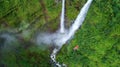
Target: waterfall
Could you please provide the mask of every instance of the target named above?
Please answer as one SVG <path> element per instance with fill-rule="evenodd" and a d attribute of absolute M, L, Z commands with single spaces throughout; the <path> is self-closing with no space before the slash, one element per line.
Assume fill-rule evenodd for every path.
<path fill-rule="evenodd" d="M 88 0 L 87 2 L 82 8 L 75 21 L 72 25 L 73 26 L 70 26 L 69 30 L 66 30 L 64 27 L 64 15 L 65 9 L 64 11 L 65 6 L 64 8 L 65 0 L 61 0 L 63 1 L 62 4 L 63 5 L 62 8 L 61 18 L 60 27 L 60 32 L 58 32 L 58 31 L 52 34 L 47 33 L 43 33 L 44 35 L 37 36 L 38 39 L 36 41 L 40 42 L 38 43 L 44 42 L 46 44 L 52 44 L 62 47 L 62 45 L 66 43 L 67 41 L 71 39 L 72 35 L 73 37 L 75 33 L 79 28 L 82 24 L 85 19 L 87 13 L 90 6 L 92 2 L 92 0 Z"/>
<path fill-rule="evenodd" d="M 42 44 L 40 43 L 49 44 L 53 44 L 60 47 L 58 48 L 61 48 L 66 42 L 72 38 L 72 35 L 73 37 L 75 33 L 79 28 L 82 24 L 85 19 L 87 13 L 90 6 L 92 2 L 92 0 L 88 0 L 84 6 L 82 8 L 75 21 L 72 25 L 73 26 L 70 26 L 69 30 L 66 30 L 64 27 L 64 15 L 65 9 L 64 11 L 65 6 L 64 8 L 65 2 L 65 0 L 62 0 L 62 11 L 61 16 L 60 29 L 60 33 L 59 30 L 56 32 L 51 34 L 49 33 L 42 33 L 45 35 L 38 35 L 36 39 L 37 42 L 35 43 Z"/>
<path fill-rule="evenodd" d="M 60 28 L 60 32 L 59 30 L 56 32 L 51 34 L 49 33 L 43 33 L 44 35 L 37 36 L 37 41 L 36 39 L 37 43 L 50 44 L 54 44 L 52 45 L 56 46 L 53 50 L 53 51 L 50 57 L 51 57 L 51 59 L 56 66 L 60 67 L 62 66 L 58 63 L 57 63 L 56 59 L 56 55 L 58 52 L 66 42 L 72 38 L 72 35 L 73 37 L 75 33 L 79 28 L 82 24 L 85 19 L 86 16 L 89 8 L 92 2 L 92 0 L 88 0 L 84 6 L 82 8 L 75 21 L 70 27 L 69 30 L 66 30 L 64 26 L 64 18 L 65 14 L 64 16 L 65 12 L 65 0 L 62 0 L 62 8 L 61 17 Z"/>
<path fill-rule="evenodd" d="M 62 0 L 62 10 L 61 15 L 60 28 L 60 32 L 63 33 L 64 33 L 65 29 L 64 24 L 65 12 L 65 0 Z"/>
<path fill-rule="evenodd" d="M 87 13 L 90 6 L 92 2 L 92 0 L 88 0 L 87 2 L 83 7 L 78 15 L 76 19 L 72 25 L 69 30 L 68 39 L 71 38 L 71 35 L 72 37 L 79 28 L 82 24 L 85 19 Z"/>
<path fill-rule="evenodd" d="M 76 19 L 70 28 L 69 28 L 69 31 L 65 32 L 64 34 L 60 34 L 60 35 L 63 35 L 63 37 L 59 38 L 59 40 L 57 41 L 58 42 L 59 46 L 61 46 L 66 43 L 67 41 L 70 40 L 72 36 L 74 36 L 75 33 L 79 28 L 80 27 L 85 19 L 86 16 L 89 8 L 92 2 L 92 0 L 88 0 L 87 3 L 82 8 Z M 61 44 L 59 44 L 60 42 Z M 59 37 L 59 36 L 56 36 Z M 59 42 L 58 42 L 59 41 Z"/>
<path fill-rule="evenodd" d="M 64 25 L 65 19 L 65 0 L 62 0 L 62 9 L 61 16 L 60 20 L 61 18 L 60 25 L 60 29 L 53 33 L 50 33 L 46 32 L 40 33 L 33 38 L 32 40 L 34 40 L 35 44 L 37 44 L 41 46 L 41 45 L 43 46 L 47 45 L 49 47 L 54 46 L 53 52 L 52 52 L 50 56 L 52 61 L 54 65 L 57 65 L 54 67 L 58 66 L 56 67 L 62 67 L 66 65 L 64 64 L 60 65 L 59 62 L 56 61 L 56 56 L 59 51 L 66 42 L 72 38 L 72 35 L 73 37 L 76 31 L 77 31 L 84 21 L 87 14 L 89 8 L 93 0 L 87 0 L 86 4 L 83 6 L 81 10 L 73 24 L 72 24 L 68 30 L 65 29 L 65 23 Z M 3 47 L 7 49 L 9 48 L 13 48 L 15 47 L 12 47 L 14 44 L 15 43 L 21 42 L 20 35 L 18 36 L 19 35 L 10 34 L 6 34 L 2 33 L 2 35 L 0 32 L 0 39 L 3 41 L 0 41 L 0 48 L 2 47 L 3 49 Z M 19 46 L 16 45 L 15 48 Z M 41 47 L 41 48 L 45 49 L 42 47 Z M 20 38 L 20 42 L 19 40 Z M 3 45 L 4 43 L 4 47 Z"/>

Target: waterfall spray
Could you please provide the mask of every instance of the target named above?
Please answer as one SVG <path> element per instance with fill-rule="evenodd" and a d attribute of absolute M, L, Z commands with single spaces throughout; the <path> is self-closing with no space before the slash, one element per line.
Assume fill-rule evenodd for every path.
<path fill-rule="evenodd" d="M 53 50 L 53 51 L 50 57 L 51 57 L 52 62 L 55 64 L 55 67 L 57 66 L 60 67 L 65 66 L 65 64 L 61 65 L 60 66 L 59 62 L 56 61 L 56 55 L 62 47 L 67 41 L 71 39 L 72 35 L 73 37 L 75 33 L 79 28 L 82 24 L 85 19 L 87 13 L 90 6 L 92 2 L 92 0 L 88 0 L 84 6 L 82 8 L 75 21 L 69 29 L 70 30 L 66 30 L 64 27 L 64 20 L 65 6 L 65 0 L 62 0 L 62 8 L 61 17 L 60 28 L 60 32 L 58 31 L 52 34 L 47 34 L 49 33 L 45 34 L 44 32 L 44 35 L 37 36 L 37 41 L 36 39 L 37 43 L 52 44 L 55 46 L 56 46 Z"/>
<path fill-rule="evenodd" d="M 51 60 L 55 66 L 56 67 L 62 67 L 67 65 L 64 64 L 58 64 L 60 63 L 56 61 L 56 56 L 57 54 L 65 43 L 69 40 L 70 40 L 72 36 L 74 36 L 75 33 L 79 28 L 82 24 L 85 19 L 86 16 L 89 8 L 93 0 L 87 0 L 86 4 L 83 6 L 75 21 L 69 29 L 67 31 L 65 28 L 64 19 L 65 21 L 64 17 L 65 19 L 65 0 L 62 0 L 62 7 L 61 18 L 60 25 L 60 29 L 58 30 L 54 33 L 52 33 L 44 32 L 37 35 L 36 35 L 35 39 L 32 40 L 36 40 L 34 42 L 39 45 L 46 46 L 44 45 L 50 46 L 54 46 L 54 48 L 52 54 L 50 56 Z M 0 41 L 0 46 L 0 48 L 3 47 L 8 49 L 8 47 L 10 47 L 14 48 L 10 45 L 14 45 L 11 43 L 14 43 L 14 40 L 16 44 L 16 40 L 18 43 L 19 41 L 19 40 L 17 41 L 17 37 L 18 39 L 22 39 L 20 37 L 20 35 L 16 35 L 16 36 L 13 34 L 0 34 L 0 39 L 3 41 Z M 2 45 L 4 44 L 11 44 L 8 46 L 9 45 L 3 46 L 1 46 Z M 17 47 L 16 45 L 15 47 Z"/>
<path fill-rule="evenodd" d="M 61 65 L 57 62 L 56 62 L 55 58 L 57 53 L 66 42 L 71 39 L 72 35 L 73 37 L 75 33 L 79 28 L 82 24 L 85 19 L 87 13 L 90 6 L 92 2 L 92 0 L 88 0 L 84 6 L 82 8 L 75 21 L 69 29 L 69 31 L 64 33 L 64 34 L 60 34 L 56 37 L 54 41 L 57 46 L 58 44 L 59 48 L 56 48 L 54 49 L 52 55 L 51 53 L 51 58 L 55 64 L 59 67 L 63 66 L 67 66 L 65 64 Z M 63 22 L 64 16 L 64 10 L 62 11 L 63 15 L 62 13 L 63 17 L 60 18 L 62 18 L 61 21 L 62 21 L 61 26 L 61 32 L 65 31 L 64 30 L 64 20 Z M 64 9 L 64 7 L 61 8 Z M 62 35 L 61 37 L 60 35 L 61 35 Z M 59 39 L 59 35 L 60 37 Z M 63 1 L 64 1 L 65 0 L 63 0 Z M 63 3 L 64 5 L 64 2 Z"/>

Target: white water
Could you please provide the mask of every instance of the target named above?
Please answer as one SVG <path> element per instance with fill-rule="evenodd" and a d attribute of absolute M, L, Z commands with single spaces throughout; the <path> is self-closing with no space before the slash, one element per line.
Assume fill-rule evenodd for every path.
<path fill-rule="evenodd" d="M 65 0 L 62 0 L 62 10 L 61 15 L 60 28 L 60 32 L 63 33 L 65 32 L 64 22 L 65 14 Z"/>
<path fill-rule="evenodd" d="M 63 44 L 65 44 L 70 38 L 71 40 L 72 35 L 73 37 L 75 33 L 79 28 L 82 24 L 85 18 L 89 8 L 92 2 L 92 0 L 88 0 L 87 2 L 83 7 L 77 17 L 75 21 L 69 29 L 69 30 L 64 29 L 64 15 L 65 9 L 64 11 L 65 7 L 64 5 L 65 1 L 66 0 L 62 0 L 63 2 L 62 1 L 63 8 L 62 6 L 62 11 L 61 16 L 62 14 L 61 18 L 60 31 L 58 31 L 54 33 L 50 34 L 52 33 L 43 33 L 38 36 L 37 35 L 37 40 L 36 40 L 38 44 L 42 43 L 47 44 L 53 44 L 60 47 L 61 48 Z"/>
<path fill-rule="evenodd" d="M 82 24 L 85 18 L 89 8 L 92 2 L 92 0 L 88 0 L 87 2 L 83 7 L 77 17 L 75 21 L 69 29 L 70 30 L 66 30 L 64 27 L 64 19 L 65 5 L 65 0 L 62 0 L 62 7 L 61 20 L 61 24 L 60 22 L 61 27 L 59 28 L 62 30 L 55 31 L 57 32 L 50 34 L 52 33 L 41 33 L 37 36 L 35 40 L 37 44 L 41 44 L 41 43 L 49 45 L 55 45 L 60 47 L 61 49 L 62 45 L 63 45 L 69 40 L 70 40 L 72 36 L 74 36 L 75 33 L 79 28 Z M 7 42 L 6 43 L 10 41 L 11 42 L 15 40 L 15 39 L 9 36 L 4 34 L 4 35 L 1 36 L 8 39 L 6 39 Z M 65 33 L 60 33 L 63 32 Z"/>
<path fill-rule="evenodd" d="M 85 19 L 87 13 L 90 6 L 92 2 L 92 0 L 88 0 L 87 2 L 83 7 L 77 17 L 75 21 L 69 29 L 69 31 L 64 34 L 61 34 L 65 36 L 61 37 L 61 41 L 60 39 L 61 43 L 62 41 L 61 45 L 66 43 L 70 38 L 71 40 L 72 35 L 73 37 L 75 33 L 79 28 L 82 24 Z M 63 24 L 62 26 L 64 26 Z"/>
<path fill-rule="evenodd" d="M 41 43 L 45 44 L 49 44 L 49 46 L 53 45 L 58 47 L 55 47 L 50 57 L 52 58 L 50 59 L 54 62 L 52 63 L 55 63 L 56 66 L 61 67 L 64 65 L 64 66 L 67 66 L 63 64 L 63 65 L 59 65 L 61 64 L 57 63 L 56 59 L 56 55 L 57 53 L 66 42 L 72 38 L 72 35 L 73 37 L 75 33 L 79 28 L 82 24 L 85 19 L 87 13 L 90 6 L 92 2 L 92 0 L 88 0 L 87 2 L 83 7 L 77 17 L 75 21 L 69 29 L 70 30 L 66 30 L 64 27 L 64 15 L 65 9 L 64 11 L 65 7 L 64 5 L 65 1 L 66 0 L 61 0 L 63 1 L 62 4 L 62 8 L 61 19 L 60 26 L 60 30 L 59 30 L 56 32 L 51 34 L 49 33 L 43 33 L 42 35 L 38 36 L 37 35 L 37 40 L 36 40 L 38 44 L 42 44 Z"/>
<path fill-rule="evenodd" d="M 56 37 L 59 37 L 60 36 L 60 38 L 55 40 L 55 43 L 57 40 L 57 45 L 61 46 L 66 43 L 70 38 L 71 40 L 72 35 L 73 37 L 75 33 L 79 28 L 82 24 L 85 19 L 87 13 L 90 6 L 92 2 L 92 0 L 88 0 L 87 2 L 83 7 L 77 17 L 75 21 L 69 29 L 68 32 L 66 29 L 66 31 L 64 34 L 60 34 Z M 63 35 L 61 36 L 59 35 Z M 64 25 L 63 24 L 63 26 L 64 26 Z"/>
<path fill-rule="evenodd" d="M 46 33 L 48 32 L 41 33 L 36 37 L 35 42 L 36 43 L 42 45 L 40 44 L 45 44 L 50 46 L 54 45 L 58 47 L 56 48 L 55 46 L 55 50 L 54 48 L 52 55 L 51 53 L 51 59 L 56 63 L 55 57 L 60 48 L 69 40 L 70 40 L 72 36 L 74 36 L 75 33 L 79 28 L 82 24 L 85 19 L 87 13 L 90 6 L 92 2 L 92 0 L 88 0 L 87 2 L 83 7 L 77 17 L 75 21 L 69 29 L 70 30 L 66 30 L 64 26 L 64 20 L 65 6 L 65 0 L 62 0 L 62 8 L 61 19 L 60 26 L 60 30 L 59 30 L 54 33 Z M 6 39 L 5 44 L 11 43 L 15 41 L 16 39 L 16 38 L 12 36 L 7 34 L 2 34 L 4 35 L 0 35 L 0 38 L 5 38 Z M 8 49 L 8 47 L 12 46 L 10 45 L 11 46 L 5 45 L 7 46 L 3 46 Z M 57 63 L 56 65 L 58 65 L 60 67 L 62 66 Z"/>
<path fill-rule="evenodd" d="M 72 37 L 79 28 L 82 24 L 85 19 L 87 13 L 90 6 L 92 2 L 92 0 L 88 0 L 87 2 L 83 7 L 77 17 L 75 21 L 72 25 L 69 30 L 68 39 L 71 38 L 71 35 Z"/>

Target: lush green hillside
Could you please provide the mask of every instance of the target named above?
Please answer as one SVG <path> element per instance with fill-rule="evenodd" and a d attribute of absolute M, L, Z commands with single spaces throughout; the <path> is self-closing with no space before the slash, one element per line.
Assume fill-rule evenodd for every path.
<path fill-rule="evenodd" d="M 81 27 L 76 33 L 76 34 L 73 39 L 69 43 L 64 46 L 58 55 L 57 58 L 58 61 L 63 62 L 69 66 L 67 67 L 119 67 L 120 63 L 120 22 L 119 24 L 120 18 L 120 12 L 119 14 L 120 6 L 120 0 L 94 0 L 92 4 L 85 20 L 85 21 Z M 61 2 L 56 3 L 55 0 L 1 0 L 0 3 L 0 31 L 8 30 L 12 30 L 12 32 L 17 32 L 21 33 L 27 30 L 31 30 L 32 32 L 30 33 L 34 34 L 35 31 L 42 30 L 40 31 L 46 30 L 52 32 L 54 32 L 59 27 L 61 8 Z M 20 46 L 18 47 L 14 50 L 8 51 L 10 50 L 1 51 L 0 60 L 0 67 L 50 67 L 49 54 L 51 53 L 47 50 L 42 51 L 38 46 L 28 45 L 32 43 L 26 43 L 26 39 L 24 43 L 24 40 L 21 47 L 20 44 L 15 44 Z M 81 8 L 87 0 L 67 0 L 66 3 L 66 25 L 69 26 L 74 19 L 75 19 Z M 77 45 L 79 46 L 78 50 L 74 51 L 73 48 Z M 17 53 L 16 50 L 20 50 Z"/>

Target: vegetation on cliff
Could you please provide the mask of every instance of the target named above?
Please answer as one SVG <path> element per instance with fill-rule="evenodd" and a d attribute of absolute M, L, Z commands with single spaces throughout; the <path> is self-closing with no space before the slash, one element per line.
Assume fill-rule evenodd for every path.
<path fill-rule="evenodd" d="M 120 8 L 120 0 L 94 0 L 92 4 L 85 20 L 83 24 L 79 30 L 77 32 L 72 40 L 64 46 L 58 55 L 57 58 L 60 62 L 66 62 L 64 63 L 68 65 L 68 67 L 119 67 L 120 63 L 120 22 L 119 24 L 120 18 L 119 20 L 120 14 L 119 12 Z M 1 0 L 0 3 L 0 31 L 8 31 L 14 33 L 21 33 L 27 30 L 30 30 L 32 35 L 34 32 L 41 31 L 46 31 L 53 32 L 58 29 L 60 20 L 61 6 L 61 1 L 55 2 L 55 0 Z M 17 47 L 13 50 L 4 50 L 0 51 L 1 55 L 0 56 L 0 67 L 51 67 L 49 57 L 50 51 L 46 50 L 42 50 L 38 47 L 31 43 L 25 41 L 27 41 L 31 39 L 24 40 L 20 39 L 21 43 L 20 44 L 16 43 L 15 44 Z M 77 16 L 81 8 L 87 0 L 66 0 L 66 26 L 69 27 Z M 77 50 L 72 49 L 77 45 L 79 46 L 78 50 Z M 31 36 L 30 34 L 28 38 L 32 37 Z M 0 43 L 2 42 L 1 40 Z"/>

